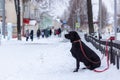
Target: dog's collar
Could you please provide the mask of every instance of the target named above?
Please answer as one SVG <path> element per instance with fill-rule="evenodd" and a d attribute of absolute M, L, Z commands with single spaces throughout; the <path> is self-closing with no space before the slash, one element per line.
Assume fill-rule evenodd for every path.
<path fill-rule="evenodd" d="M 77 41 L 73 41 L 73 43 L 80 42 L 80 40 L 75 40 Z"/>

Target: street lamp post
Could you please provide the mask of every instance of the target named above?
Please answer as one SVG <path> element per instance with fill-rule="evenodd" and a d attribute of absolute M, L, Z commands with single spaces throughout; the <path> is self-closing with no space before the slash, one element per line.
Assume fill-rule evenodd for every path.
<path fill-rule="evenodd" d="M 117 0 L 114 0 L 114 27 L 113 30 L 114 28 L 115 39 L 117 39 Z"/>
<path fill-rule="evenodd" d="M 99 0 L 99 13 L 100 17 L 99 24 L 98 33 L 99 45 L 99 50 L 100 48 L 101 43 L 100 45 L 101 34 L 102 22 L 102 0 Z"/>

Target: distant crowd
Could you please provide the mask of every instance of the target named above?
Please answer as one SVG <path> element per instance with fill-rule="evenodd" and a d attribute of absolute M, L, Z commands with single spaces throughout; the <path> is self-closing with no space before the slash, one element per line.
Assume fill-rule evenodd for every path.
<path fill-rule="evenodd" d="M 57 28 L 59 29 L 41 29 L 43 30 L 37 29 L 36 36 L 39 40 L 41 36 L 41 38 L 47 38 L 51 36 L 51 35 L 55 35 L 56 36 L 61 37 L 61 32 L 62 32 L 61 28 Z M 28 39 L 32 39 L 30 40 L 33 41 L 35 35 L 34 34 L 34 30 L 31 30 L 27 29 L 26 32 L 25 37 L 26 35 L 26 41 L 28 41 Z"/>

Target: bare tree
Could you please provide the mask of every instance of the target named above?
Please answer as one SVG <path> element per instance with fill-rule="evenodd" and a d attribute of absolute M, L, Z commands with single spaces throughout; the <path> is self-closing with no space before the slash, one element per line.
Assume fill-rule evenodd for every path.
<path fill-rule="evenodd" d="M 98 21 L 100 22 L 100 17 L 101 17 L 101 28 L 104 28 L 108 23 L 108 15 L 109 17 L 107 9 L 104 3 L 102 3 L 102 6 L 101 11 L 102 9 L 101 13 L 102 11 L 101 16 L 100 15 L 99 13 L 98 16 Z M 100 23 L 98 24 L 100 27 Z"/>
<path fill-rule="evenodd" d="M 81 27 L 82 27 L 82 25 L 86 22 L 87 16 L 87 9 L 86 2 L 87 4 L 86 0 L 71 0 L 70 3 L 70 7 L 69 8 L 70 12 L 68 20 L 68 24 L 73 28 L 75 28 L 75 23 L 78 22 L 79 22 Z M 80 23 L 79 21 L 80 19 Z"/>
<path fill-rule="evenodd" d="M 116 1 L 118 2 L 117 7 L 118 11 L 117 9 L 118 15 L 118 19 L 117 23 L 119 28 L 120 28 L 120 0 Z"/>
<path fill-rule="evenodd" d="M 93 19 L 92 7 L 91 0 L 87 0 L 87 8 L 88 12 L 87 10 L 88 16 L 88 20 L 89 30 L 89 34 L 93 33 L 94 32 Z"/>
<path fill-rule="evenodd" d="M 17 34 L 18 40 L 21 40 L 21 21 L 20 14 L 21 16 L 20 9 L 20 0 L 14 0 L 15 4 L 16 11 L 17 17 Z"/>

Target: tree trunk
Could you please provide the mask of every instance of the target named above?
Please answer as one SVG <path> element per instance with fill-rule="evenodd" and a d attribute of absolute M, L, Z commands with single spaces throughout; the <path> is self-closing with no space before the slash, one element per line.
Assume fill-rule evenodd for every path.
<path fill-rule="evenodd" d="M 88 22 L 89 30 L 89 34 L 93 33 L 94 32 L 93 19 L 92 7 L 91 0 L 87 0 L 87 6 L 88 12 L 87 10 L 88 18 Z"/>
<path fill-rule="evenodd" d="M 17 36 L 18 40 L 21 40 L 21 23 L 20 10 L 20 0 L 13 0 L 15 1 L 15 5 L 17 17 Z"/>
<path fill-rule="evenodd" d="M 17 22 L 17 31 L 18 35 L 17 33 L 18 39 L 19 40 L 21 40 L 21 18 L 20 13 L 21 15 L 20 10 L 20 0 L 18 0 L 18 9 Z"/>

